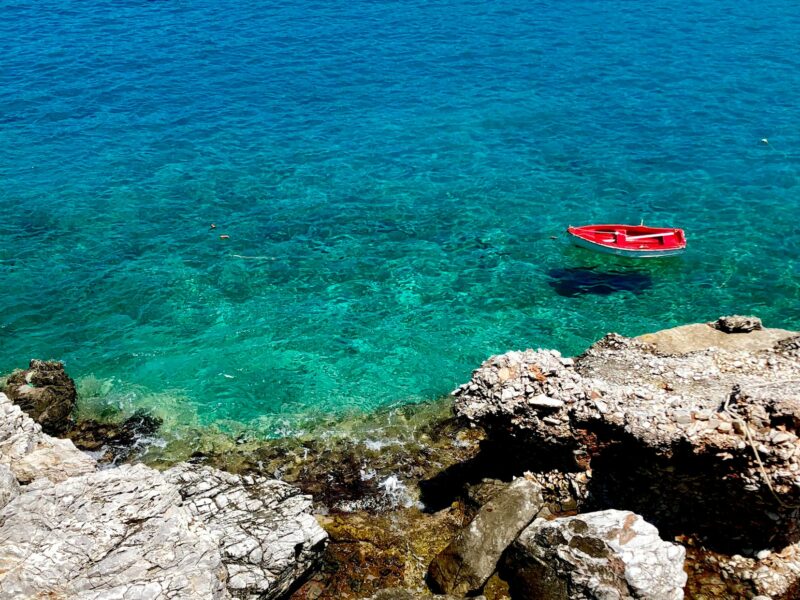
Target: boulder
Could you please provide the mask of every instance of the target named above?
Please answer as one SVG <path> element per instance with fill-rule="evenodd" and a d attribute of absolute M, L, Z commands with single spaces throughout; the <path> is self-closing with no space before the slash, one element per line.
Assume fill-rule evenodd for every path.
<path fill-rule="evenodd" d="M 56 483 L 41 478 L 4 508 L 0 517 L 0 596 L 6 598 L 54 597 L 83 599 L 112 598 L 201 598 L 218 599 L 230 597 L 225 587 L 226 573 L 215 538 L 181 503 L 180 492 L 155 470 L 140 465 L 122 467 L 75 477 Z"/>
<path fill-rule="evenodd" d="M 753 316 L 732 315 L 720 317 L 714 324 L 715 328 L 727 333 L 748 333 L 755 330 L 762 330 L 763 326 L 760 318 Z"/>
<path fill-rule="evenodd" d="M 685 551 L 681 546 L 661 540 L 655 527 L 628 511 L 608 510 L 552 520 L 538 519 L 526 528 L 510 548 L 504 560 L 504 572 L 515 600 L 531 600 L 543 598 L 550 600 L 593 600 L 598 599 L 678 600 L 682 598 L 687 576 L 683 568 Z"/>
<path fill-rule="evenodd" d="M 96 467 L 96 461 L 75 447 L 71 441 L 53 438 L 42 432 L 41 426 L 36 423 L 4 394 L 0 392 L 0 464 L 9 468 L 20 483 L 28 483 L 38 478 L 43 477 L 56 481 L 61 481 L 70 477 L 94 471 Z"/>
<path fill-rule="evenodd" d="M 484 429 L 493 445 L 502 448 L 519 472 L 584 471 L 589 475 L 581 510 L 626 509 L 640 514 L 669 536 L 680 534 L 695 535 L 711 548 L 733 554 L 749 548 L 783 547 L 800 539 L 800 527 L 793 507 L 800 505 L 800 340 L 796 333 L 766 329 L 731 335 L 702 324 L 633 339 L 610 333 L 578 358 L 564 358 L 555 351 L 512 352 L 491 358 L 473 373 L 472 380 L 455 391 L 455 414 Z M 703 340 L 708 332 L 726 339 L 725 345 L 697 349 L 693 341 L 679 352 L 679 340 L 699 329 Z"/>
<path fill-rule="evenodd" d="M 63 433 L 71 426 L 70 415 L 75 405 L 77 395 L 74 381 L 67 375 L 61 362 L 51 361 L 44 361 L 33 359 L 27 370 L 16 371 L 8 377 L 4 391 L 10 399 L 39 424 L 46 433 L 56 435 Z"/>
<path fill-rule="evenodd" d="M 165 478 L 179 488 L 185 506 L 194 518 L 205 526 L 218 541 L 223 560 L 228 570 L 228 588 L 235 597 L 255 597 L 267 599 L 280 597 L 319 560 L 325 547 L 327 535 L 311 513 L 313 499 L 288 484 L 256 475 L 240 476 L 210 468 L 185 463 L 164 472 Z"/>
<path fill-rule="evenodd" d="M 478 513 L 470 523 L 431 563 L 428 573 L 429 583 L 434 590 L 450 594 L 462 595 L 480 590 L 495 570 L 502 554 L 524 527 L 532 521 L 543 504 L 540 486 L 525 478 L 518 478 L 509 486 L 495 495 Z"/>

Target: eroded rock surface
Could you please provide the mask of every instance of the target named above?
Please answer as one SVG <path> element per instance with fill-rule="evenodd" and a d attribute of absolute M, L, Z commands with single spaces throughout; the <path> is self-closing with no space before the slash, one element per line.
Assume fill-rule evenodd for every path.
<path fill-rule="evenodd" d="M 514 600 L 531 600 L 543 598 L 550 600 L 588 600 L 603 599 L 680 600 L 687 577 L 683 569 L 685 551 L 681 546 L 661 540 L 655 527 L 636 515 L 626 511 L 608 510 L 552 520 L 537 519 L 523 532 L 510 548 L 505 560 L 505 568 Z"/>
<path fill-rule="evenodd" d="M 734 555 L 730 556 L 711 552 L 704 548 L 697 547 L 692 541 L 688 539 L 686 564 L 689 571 L 689 581 L 686 591 L 687 598 L 723 600 L 738 600 L 742 598 L 777 600 L 796 600 L 800 595 L 800 544 L 791 545 L 779 551 L 762 550 L 751 556 Z"/>
<path fill-rule="evenodd" d="M 312 501 L 310 496 L 304 495 L 296 488 L 285 483 L 254 475 L 239 476 L 207 467 L 184 464 L 164 472 L 166 479 L 178 486 L 186 507 L 218 540 L 224 562 L 228 569 L 228 589 L 237 597 L 277 598 L 283 594 L 320 559 L 327 536 L 311 513 Z"/>
<path fill-rule="evenodd" d="M 75 448 L 72 441 L 54 438 L 42 432 L 41 426 L 24 413 L 20 407 L 12 403 L 5 394 L 0 393 L 0 463 L 8 467 L 20 483 L 28 483 L 42 476 L 57 482 L 71 477 L 94 471 L 97 466 L 93 458 Z"/>
<path fill-rule="evenodd" d="M 516 480 L 486 503 L 467 527 L 462 530 L 448 547 L 433 560 L 428 571 L 430 581 L 435 590 L 451 594 L 462 595 L 479 590 L 494 572 L 501 555 L 522 530 L 532 521 L 543 505 L 541 490 L 539 485 L 523 477 Z"/>
<path fill-rule="evenodd" d="M 62 363 L 53 361 L 30 360 L 29 369 L 16 371 L 8 377 L 4 391 L 10 399 L 42 426 L 44 432 L 55 435 L 61 434 L 71 426 L 70 415 L 75 405 L 77 395 L 74 382 L 66 373 Z"/>
<path fill-rule="evenodd" d="M 109 598 L 228 598 L 225 586 L 226 573 L 215 539 L 182 504 L 177 487 L 169 483 L 156 471 L 140 465 L 123 467 L 70 478 L 57 484 L 41 478 L 0 512 L 0 596 L 7 598 L 57 597 L 82 599 Z"/>
<path fill-rule="evenodd" d="M 780 330 L 761 329 L 746 333 L 727 334 L 701 323 L 699 336 L 725 337 L 724 344 L 695 350 L 691 330 L 680 333 L 688 340 L 681 352 L 674 351 L 678 340 L 673 329 L 638 340 L 610 334 L 578 358 L 564 358 L 554 351 L 511 352 L 491 358 L 473 373 L 473 379 L 454 392 L 456 413 L 486 429 L 491 438 L 505 445 L 523 469 L 589 472 L 587 509 L 617 507 L 636 511 L 668 534 L 696 533 L 713 545 L 734 553 L 743 548 L 783 547 L 800 539 L 796 507 L 800 502 L 800 336 Z"/>
<path fill-rule="evenodd" d="M 0 598 L 52 597 L 85 599 L 116 598 L 277 598 L 314 565 L 321 553 L 326 535 L 310 513 L 311 499 L 290 485 L 256 476 L 240 476 L 186 463 L 164 474 L 141 464 L 97 471 L 95 461 L 75 448 L 71 441 L 52 438 L 4 395 L 0 393 Z"/>
<path fill-rule="evenodd" d="M 0 464 L 0 510 L 8 504 L 12 500 L 20 494 L 20 486 L 12 471 L 5 465 Z"/>

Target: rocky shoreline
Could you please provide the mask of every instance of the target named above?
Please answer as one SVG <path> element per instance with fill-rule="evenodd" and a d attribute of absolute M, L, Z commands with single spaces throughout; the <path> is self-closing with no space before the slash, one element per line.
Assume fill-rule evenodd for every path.
<path fill-rule="evenodd" d="M 530 350 L 491 357 L 440 407 L 406 407 L 396 412 L 408 433 L 388 443 L 355 439 L 248 442 L 221 451 L 201 450 L 179 465 L 150 461 L 164 471 L 137 463 L 142 442 L 157 434 L 158 421 L 148 415 L 133 415 L 122 423 L 72 422 L 76 389 L 60 364 L 38 361 L 7 378 L 0 407 L 0 597 L 139 598 L 373 598 L 405 600 L 448 594 L 452 599 L 483 594 L 488 600 L 542 598 L 800 598 L 800 438 L 800 333 L 763 328 L 757 318 L 725 317 L 714 323 L 695 324 L 629 339 L 611 333 L 578 357 L 566 358 L 554 351 Z"/>

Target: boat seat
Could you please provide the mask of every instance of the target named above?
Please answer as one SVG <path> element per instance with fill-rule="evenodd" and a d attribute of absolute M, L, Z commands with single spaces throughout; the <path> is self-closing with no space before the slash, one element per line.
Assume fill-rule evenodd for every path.
<path fill-rule="evenodd" d="M 665 232 L 661 233 L 648 234 L 635 236 L 626 237 L 628 241 L 634 241 L 643 239 L 664 237 L 674 235 L 674 232 Z"/>

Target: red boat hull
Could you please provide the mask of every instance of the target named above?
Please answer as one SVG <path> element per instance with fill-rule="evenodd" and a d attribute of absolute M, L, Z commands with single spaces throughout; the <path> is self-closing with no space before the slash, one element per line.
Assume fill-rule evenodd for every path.
<path fill-rule="evenodd" d="M 630 257 L 649 257 L 672 256 L 682 253 L 686 247 L 686 238 L 682 229 L 674 228 L 662 228 L 639 225 L 608 224 L 569 227 L 567 231 L 576 245 L 593 250 L 614 255 Z"/>

